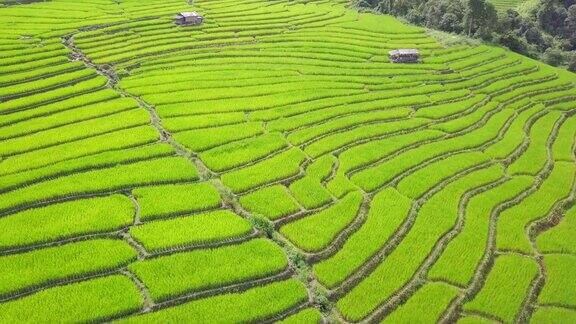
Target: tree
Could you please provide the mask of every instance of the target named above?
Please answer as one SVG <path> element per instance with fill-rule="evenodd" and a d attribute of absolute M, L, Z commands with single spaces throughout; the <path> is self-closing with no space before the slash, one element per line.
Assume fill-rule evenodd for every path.
<path fill-rule="evenodd" d="M 496 24 L 497 18 L 497 14 L 493 5 L 483 0 L 466 0 L 466 6 L 465 10 L 464 23 L 466 27 L 468 36 L 477 35 L 483 37 L 491 33 Z"/>
<path fill-rule="evenodd" d="M 576 73 L 576 54 L 573 54 L 571 57 L 570 62 L 569 60 L 568 70 Z"/>
<path fill-rule="evenodd" d="M 564 62 L 564 57 L 563 53 L 559 49 L 553 48 L 547 48 L 543 56 L 543 58 L 544 62 L 551 65 L 556 66 L 562 65 Z"/>
<path fill-rule="evenodd" d="M 422 5 L 423 18 L 427 27 L 450 32 L 460 33 L 463 29 L 463 21 L 465 9 L 462 2 L 450 0 L 431 0 Z"/>
<path fill-rule="evenodd" d="M 576 48 L 576 4 L 574 4 L 569 7 L 568 8 L 567 12 L 567 16 L 565 20 L 565 35 L 567 40 L 570 45 L 569 51 L 570 50 L 575 50 Z"/>
<path fill-rule="evenodd" d="M 552 0 L 542 0 L 540 7 L 537 12 L 537 17 L 540 25 L 542 29 L 551 34 L 555 36 L 564 36 L 564 22 L 568 16 L 567 9 L 562 6 L 559 2 Z"/>
<path fill-rule="evenodd" d="M 515 34 L 511 32 L 507 32 L 509 33 L 504 34 L 499 37 L 498 42 L 513 51 L 522 54 L 527 54 L 527 50 L 525 45 L 523 41 Z"/>

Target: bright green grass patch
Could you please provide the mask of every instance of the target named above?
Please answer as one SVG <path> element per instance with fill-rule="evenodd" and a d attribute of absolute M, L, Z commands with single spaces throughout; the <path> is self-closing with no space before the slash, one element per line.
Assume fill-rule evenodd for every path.
<path fill-rule="evenodd" d="M 482 153 L 476 152 L 468 152 L 450 156 L 444 159 L 431 164 L 422 169 L 417 170 L 404 178 L 398 183 L 397 188 L 399 192 L 409 197 L 414 199 L 418 198 L 437 184 L 443 180 L 457 173 L 488 161 L 488 157 Z"/>
<path fill-rule="evenodd" d="M 307 166 L 306 171 L 306 175 L 314 178 L 320 181 L 322 181 L 329 177 L 335 164 L 337 163 L 337 159 L 332 155 L 323 155 L 315 160 Z"/>
<path fill-rule="evenodd" d="M 352 182 L 343 174 L 337 173 L 326 185 L 327 189 L 336 197 L 341 198 L 345 195 L 351 192 L 358 190 L 358 187 Z"/>
<path fill-rule="evenodd" d="M 465 315 L 458 318 L 457 324 L 495 324 L 500 322 L 494 320 L 488 319 L 487 318 L 476 315 Z"/>
<path fill-rule="evenodd" d="M 96 76 L 95 70 L 87 69 L 81 69 L 76 71 L 60 74 L 53 76 L 45 76 L 44 78 L 32 81 L 10 85 L 3 85 L 0 91 L 0 97 L 3 97 L 13 95 L 22 95 L 32 91 L 45 90 L 60 84 L 64 84 Z"/>
<path fill-rule="evenodd" d="M 318 124 L 294 131 L 287 138 L 293 145 L 300 145 L 317 137 L 336 131 L 357 125 L 361 125 L 365 123 L 380 121 L 403 117 L 407 117 L 412 111 L 408 109 L 389 109 L 391 110 L 376 111 L 365 113 L 359 113 L 342 117 Z"/>
<path fill-rule="evenodd" d="M 172 184 L 134 189 L 133 193 L 137 200 L 141 208 L 140 213 L 142 219 L 145 220 L 185 214 L 217 207 L 221 206 L 221 198 L 216 188 L 208 182 L 203 183 L 183 184 Z"/>
<path fill-rule="evenodd" d="M 483 101 L 487 97 L 484 95 L 479 95 L 459 101 L 433 106 L 427 107 L 419 109 L 415 114 L 415 116 L 428 118 L 437 119 L 460 113 L 468 109 L 469 109 Z"/>
<path fill-rule="evenodd" d="M 277 322 L 281 324 L 312 324 L 314 323 L 319 324 L 322 320 L 322 316 L 319 310 L 315 308 L 307 308 L 302 310 L 297 313 Z"/>
<path fill-rule="evenodd" d="M 294 196 L 305 208 L 309 209 L 313 209 L 319 207 L 328 203 L 332 201 L 332 198 L 327 190 L 321 185 L 320 181 L 312 177 L 307 176 L 292 183 L 289 187 Z"/>
<path fill-rule="evenodd" d="M 441 316 L 449 304 L 458 294 L 457 288 L 443 283 L 428 283 L 417 290 L 415 294 L 382 321 L 382 323 L 430 323 L 439 322 Z M 422 311 L 422 305 L 426 305 L 426 310 Z"/>
<path fill-rule="evenodd" d="M 547 114 L 535 122 L 530 131 L 530 143 L 526 151 L 515 161 L 508 168 L 508 172 L 511 174 L 523 174 L 536 175 L 544 166 L 548 157 L 547 148 L 547 143 L 549 135 L 552 131 L 554 125 L 561 116 L 560 112 L 553 111 Z"/>
<path fill-rule="evenodd" d="M 242 206 L 251 212 L 264 216 L 272 220 L 300 211 L 300 208 L 295 200 L 291 195 L 287 188 L 281 185 L 269 186 L 241 197 L 240 202 Z"/>
<path fill-rule="evenodd" d="M 94 104 L 86 104 L 75 109 L 67 110 L 38 118 L 33 118 L 10 124 L 0 129 L 0 138 L 20 136 L 30 133 L 45 130 L 56 127 L 65 125 L 69 123 L 73 123 L 112 114 L 118 112 L 136 108 L 137 104 L 134 100 L 125 98 L 116 99 L 105 101 L 105 104 L 100 103 Z"/>
<path fill-rule="evenodd" d="M 49 129 L 19 137 L 3 140 L 3 144 L 0 148 L 0 154 L 5 156 L 17 154 L 68 142 L 108 133 L 117 130 L 149 124 L 149 117 L 147 113 L 141 109 L 132 109 L 125 111 L 119 112 L 112 115 L 97 118 Z"/>
<path fill-rule="evenodd" d="M 556 162 L 554 167 L 548 178 L 544 179 L 538 190 L 527 197 L 521 203 L 503 211 L 499 217 L 497 227 L 497 239 L 496 241 L 498 249 L 507 250 L 520 251 L 526 253 L 532 253 L 532 247 L 528 239 L 525 229 L 528 224 L 533 221 L 545 217 L 548 213 L 558 201 L 568 196 L 573 185 L 576 173 L 576 168 L 573 163 L 565 162 Z"/>
<path fill-rule="evenodd" d="M 526 135 L 524 129 L 527 122 L 536 114 L 545 107 L 542 105 L 537 105 L 521 112 L 512 123 L 502 139 L 489 147 L 483 152 L 495 159 L 504 159 L 514 152 L 522 143 Z"/>
<path fill-rule="evenodd" d="M 317 264 L 313 267 L 319 281 L 323 284 L 330 288 L 334 287 L 349 276 L 381 248 L 405 219 L 411 206 L 411 200 L 403 196 L 393 188 L 388 188 L 375 195 L 370 205 L 370 209 L 365 222 L 360 229 L 356 232 L 347 240 L 339 251 L 331 257 Z"/>
<path fill-rule="evenodd" d="M 203 151 L 221 145 L 235 141 L 251 137 L 263 133 L 262 123 L 258 122 L 250 122 L 216 127 L 204 128 L 180 132 L 173 135 L 174 139 L 188 148 L 193 151 Z"/>
<path fill-rule="evenodd" d="M 512 110 L 503 110 L 493 116 L 483 127 L 461 136 L 455 137 L 442 141 L 425 144 L 396 156 L 391 159 L 384 162 L 363 170 L 353 175 L 350 179 L 357 185 L 368 191 L 373 191 L 392 179 L 399 174 L 428 160 L 434 157 L 450 153 L 458 150 L 469 149 L 480 146 L 497 137 L 501 128 L 505 123 L 514 113 Z"/>
<path fill-rule="evenodd" d="M 370 142 L 356 146 L 346 150 L 339 155 L 340 167 L 340 172 L 346 173 L 356 168 L 367 165 L 387 156 L 388 156 L 394 152 L 407 146 L 416 144 L 419 142 L 432 139 L 437 138 L 443 134 L 442 132 L 431 130 L 422 130 L 424 131 L 411 132 L 407 134 L 404 134 Z"/>
<path fill-rule="evenodd" d="M 240 237 L 249 233 L 252 229 L 251 225 L 248 221 L 233 213 L 227 210 L 221 210 L 212 212 L 203 213 L 195 215 L 160 221 L 154 221 L 130 228 L 130 232 L 135 240 L 141 243 L 149 251 L 155 251 L 178 246 L 195 245 L 220 241 Z"/>
<path fill-rule="evenodd" d="M 446 132 L 453 133 L 464 130 L 465 128 L 474 126 L 474 124 L 480 122 L 486 115 L 492 111 L 496 110 L 500 104 L 495 101 L 491 101 L 486 104 L 480 107 L 471 113 L 464 116 L 460 118 L 453 119 L 434 125 L 433 128 Z"/>
<path fill-rule="evenodd" d="M 505 322 L 513 322 L 520 309 L 528 290 L 530 284 L 538 272 L 537 265 L 535 261 L 529 258 L 517 255 L 503 255 L 497 257 L 494 265 L 487 277 L 483 287 L 477 295 L 470 301 L 463 306 L 464 310 L 471 311 L 475 311 L 496 317 Z"/>
<path fill-rule="evenodd" d="M 257 137 L 246 139 L 223 145 L 201 153 L 200 157 L 209 168 L 218 172 L 245 164 L 258 159 L 263 158 L 270 154 L 287 146 L 286 139 L 279 133 L 269 133 Z"/>
<path fill-rule="evenodd" d="M 297 246 L 308 252 L 316 252 L 328 246 L 332 240 L 354 220 L 359 210 L 362 199 L 362 194 L 358 192 L 354 192 L 347 195 L 331 207 L 288 224 L 280 228 L 280 233 L 284 235 Z"/>
<path fill-rule="evenodd" d="M 454 283 L 461 286 L 467 285 L 473 277 L 479 262 L 484 254 L 487 244 L 491 215 L 496 206 L 515 197 L 523 191 L 529 188 L 533 182 L 533 178 L 526 176 L 515 177 L 492 189 L 481 193 L 471 198 L 468 203 L 465 210 L 465 221 L 461 232 L 449 243 L 444 251 L 429 272 L 428 276 L 432 279 L 439 279 Z M 458 268 L 453 265 L 458 263 Z"/>
<path fill-rule="evenodd" d="M 212 114 L 207 114 L 187 116 L 182 116 L 170 118 L 164 118 L 162 122 L 165 127 L 172 132 L 177 132 L 186 130 L 203 128 L 221 126 L 242 123 L 245 119 L 245 115 L 241 112 L 234 112 L 230 113 Z"/>
<path fill-rule="evenodd" d="M 536 324 L 543 323 L 557 323 L 568 324 L 576 322 L 576 310 L 564 308 L 556 307 L 545 307 L 539 306 L 535 311 L 530 319 L 530 323 Z"/>
<path fill-rule="evenodd" d="M 145 323 L 171 322 L 178 323 L 210 323 L 216 321 L 223 323 L 245 323 L 258 321 L 282 312 L 307 300 L 307 293 L 305 287 L 297 280 L 291 279 L 289 280 L 276 282 L 263 286 L 253 288 L 243 292 L 219 295 L 189 302 L 178 306 L 126 319 L 122 322 Z"/>
<path fill-rule="evenodd" d="M 47 322 L 58 323 L 70 323 L 103 321 L 112 317 L 133 312 L 139 309 L 142 304 L 142 299 L 138 290 L 129 278 L 118 275 L 114 275 L 96 279 L 53 288 L 47 289 L 26 297 L 5 303 L 0 303 L 0 321 L 6 323 L 16 322 L 21 323 L 43 323 Z"/>
<path fill-rule="evenodd" d="M 128 197 L 120 195 L 111 195 L 113 196 L 85 199 L 51 205 L 44 207 L 31 209 L 0 218 L 0 228 L 4 229 L 0 239 L 0 250 L 3 249 L 22 246 L 68 238 L 79 235 L 117 230 L 127 226 L 133 222 L 134 212 L 134 207 Z"/>
<path fill-rule="evenodd" d="M 130 162 L 134 162 L 173 155 L 174 151 L 169 144 L 152 144 L 129 149 L 124 149 L 109 151 L 58 162 L 35 169 L 8 175 L 0 176 L 0 188 L 4 189 L 8 188 L 12 188 L 23 184 L 68 174 L 89 169 L 115 166 L 119 164 L 126 164 Z"/>
<path fill-rule="evenodd" d="M 26 253 L 3 256 L 0 260 L 0 295 L 12 294 L 21 290 L 38 286 L 46 283 L 114 269 L 123 266 L 136 258 L 136 252 L 128 244 L 121 240 L 97 239 L 31 251 Z M 41 264 L 41 271 L 37 268 Z"/>
<path fill-rule="evenodd" d="M 20 98 L 0 103 L 0 111 L 5 112 L 10 112 L 26 108 L 59 99 L 63 99 L 76 94 L 86 91 L 93 91 L 105 86 L 107 79 L 101 76 L 96 77 L 86 81 L 80 82 L 70 86 L 64 87 L 34 95 Z"/>
<path fill-rule="evenodd" d="M 322 138 L 312 143 L 305 148 L 306 153 L 315 158 L 352 143 L 361 140 L 396 132 L 407 132 L 412 129 L 425 125 L 429 120 L 422 118 L 411 118 L 409 119 L 396 121 L 392 121 L 369 125 L 363 125 L 347 131 L 335 133 Z"/>
<path fill-rule="evenodd" d="M 572 206 L 565 214 L 563 219 L 558 225 L 539 235 L 536 240 L 537 245 L 540 250 L 545 253 L 567 253 L 576 254 L 576 207 Z"/>
<path fill-rule="evenodd" d="M 110 191 L 133 186 L 173 181 L 194 180 L 198 178 L 197 172 L 190 162 L 180 157 L 171 157 L 152 160 L 125 165 L 119 165 L 104 169 L 84 172 L 35 184 L 8 192 L 0 195 L 0 210 L 4 210 L 24 204 L 42 200 L 51 199 L 77 193 L 84 193 Z"/>
<path fill-rule="evenodd" d="M 574 146 L 574 139 L 576 136 L 576 117 L 572 116 L 565 121 L 560 128 L 558 136 L 554 142 L 553 146 L 552 151 L 553 156 L 556 161 L 574 161 L 574 154 L 573 150 Z"/>
<path fill-rule="evenodd" d="M 111 132 L 75 141 L 61 143 L 57 145 L 26 152 L 8 157 L 3 163 L 3 168 L 0 175 L 14 173 L 39 168 L 59 162 L 108 151 L 115 150 L 153 143 L 158 140 L 158 132 L 153 128 L 146 125 Z"/>
<path fill-rule="evenodd" d="M 547 272 L 547 276 L 545 284 L 538 298 L 538 303 L 540 304 L 559 305 L 569 307 L 576 307 L 576 301 L 576 271 L 576 256 L 570 255 L 554 254 L 544 255 L 544 262 Z"/>
<path fill-rule="evenodd" d="M 144 283 L 148 287 L 152 297 L 156 301 L 160 301 L 191 292 L 195 292 L 236 283 L 243 281 L 265 277 L 279 272 L 285 269 L 288 264 L 286 257 L 281 248 L 270 241 L 265 239 L 255 239 L 245 243 L 217 248 L 180 253 L 133 263 L 129 267 Z"/>
<path fill-rule="evenodd" d="M 409 281 L 433 248 L 438 240 L 442 236 L 454 226 L 457 220 L 461 196 L 471 189 L 485 185 L 498 179 L 503 176 L 502 170 L 495 166 L 470 173 L 449 184 L 434 195 L 422 205 L 410 230 L 400 243 L 371 274 L 356 286 L 350 292 L 337 302 L 337 306 L 340 311 L 347 319 L 356 321 L 364 318 L 376 307 Z"/>
<path fill-rule="evenodd" d="M 306 158 L 303 152 L 297 148 L 293 148 L 268 159 L 242 169 L 223 174 L 221 178 L 223 183 L 235 192 L 242 192 L 270 182 L 281 180 L 297 174 L 300 170 L 300 166 Z"/>

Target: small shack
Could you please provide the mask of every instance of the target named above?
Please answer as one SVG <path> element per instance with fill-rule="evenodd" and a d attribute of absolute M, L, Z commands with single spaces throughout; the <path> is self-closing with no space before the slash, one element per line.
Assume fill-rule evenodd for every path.
<path fill-rule="evenodd" d="M 174 23 L 178 25 L 199 25 L 203 23 L 204 19 L 205 18 L 196 12 L 181 12 L 174 16 Z"/>
<path fill-rule="evenodd" d="M 419 63 L 420 61 L 420 54 L 418 50 L 416 49 L 396 49 L 398 50 L 393 50 L 389 52 L 389 55 L 391 62 L 396 63 Z"/>

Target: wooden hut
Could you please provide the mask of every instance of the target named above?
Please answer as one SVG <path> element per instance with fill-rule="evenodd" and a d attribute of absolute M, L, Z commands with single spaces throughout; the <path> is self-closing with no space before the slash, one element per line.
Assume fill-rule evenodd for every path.
<path fill-rule="evenodd" d="M 196 12 L 181 12 L 174 16 L 174 22 L 178 25 L 199 25 L 203 23 L 204 19 L 205 18 Z"/>
<path fill-rule="evenodd" d="M 389 55 L 391 62 L 396 63 L 416 63 L 420 62 L 420 54 L 418 50 L 416 49 L 396 49 L 398 50 L 393 50 L 389 52 Z"/>

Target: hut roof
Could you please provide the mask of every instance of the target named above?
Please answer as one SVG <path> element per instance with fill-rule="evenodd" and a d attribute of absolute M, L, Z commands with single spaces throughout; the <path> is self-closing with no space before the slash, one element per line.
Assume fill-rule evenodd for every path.
<path fill-rule="evenodd" d="M 200 17 L 200 16 L 197 12 L 193 11 L 195 12 L 181 12 L 177 15 L 179 16 L 188 18 L 189 17 Z"/>
<path fill-rule="evenodd" d="M 419 51 L 416 49 L 396 49 L 398 50 L 393 50 L 389 52 L 389 55 L 393 56 L 402 55 L 419 55 Z"/>

